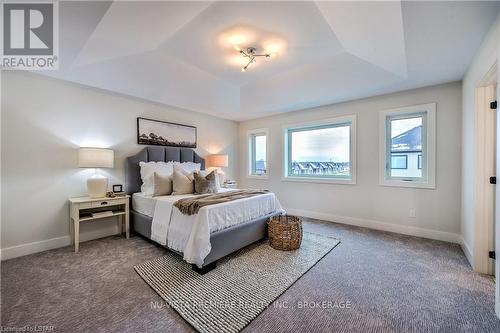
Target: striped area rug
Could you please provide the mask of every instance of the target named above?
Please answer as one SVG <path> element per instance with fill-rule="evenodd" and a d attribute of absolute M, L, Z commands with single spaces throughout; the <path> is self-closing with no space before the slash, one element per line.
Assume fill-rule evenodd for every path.
<path fill-rule="evenodd" d="M 297 280 L 335 247 L 340 243 L 336 238 L 304 232 L 303 242 L 300 249 L 295 251 L 280 251 L 272 249 L 266 241 L 255 243 L 219 261 L 215 269 L 204 275 L 200 275 L 192 270 L 190 265 L 184 262 L 179 256 L 169 252 L 164 256 L 134 267 L 137 273 L 162 297 L 166 304 L 174 309 L 197 330 L 204 333 L 221 332 L 230 333 L 239 332 Z"/>

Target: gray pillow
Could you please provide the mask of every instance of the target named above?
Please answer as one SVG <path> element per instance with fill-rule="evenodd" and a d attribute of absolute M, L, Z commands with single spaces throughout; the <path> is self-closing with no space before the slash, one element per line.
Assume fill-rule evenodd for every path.
<path fill-rule="evenodd" d="M 221 174 L 220 175 L 217 169 L 215 169 L 211 171 L 216 173 L 216 180 L 217 192 L 219 192 L 221 188 L 220 182 Z M 209 172 L 206 170 L 202 170 L 198 172 L 201 174 L 201 175 L 206 177 L 207 176 Z"/>
<path fill-rule="evenodd" d="M 168 176 L 160 174 L 156 172 L 154 172 L 153 177 L 153 192 L 152 197 L 157 196 L 168 195 L 172 194 L 172 176 Z"/>
<path fill-rule="evenodd" d="M 207 175 L 205 176 L 198 172 L 193 173 L 194 177 L 195 190 L 195 194 L 217 193 L 218 192 L 216 179 L 217 175 L 217 174 L 214 170 Z"/>
<path fill-rule="evenodd" d="M 192 194 L 194 191 L 194 185 L 193 176 L 187 172 L 185 173 L 175 170 L 174 169 L 173 178 L 173 190 L 172 195 L 188 194 Z"/>

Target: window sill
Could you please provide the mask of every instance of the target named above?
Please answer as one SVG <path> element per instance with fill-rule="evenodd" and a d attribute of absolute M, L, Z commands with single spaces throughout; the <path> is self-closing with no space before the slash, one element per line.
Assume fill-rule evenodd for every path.
<path fill-rule="evenodd" d="M 383 186 L 394 187 L 416 188 L 427 189 L 436 189 L 436 187 L 434 183 L 425 182 L 413 181 L 391 180 L 382 180 L 379 185 Z"/>
<path fill-rule="evenodd" d="M 267 174 L 265 175 L 247 175 L 247 178 L 252 179 L 257 179 L 266 180 L 270 177 Z"/>
<path fill-rule="evenodd" d="M 336 178 L 338 179 L 326 178 L 317 178 L 295 177 L 285 176 L 280 180 L 284 181 L 297 182 L 315 183 L 334 184 L 351 185 L 355 185 L 356 183 L 355 179 L 344 179 Z"/>

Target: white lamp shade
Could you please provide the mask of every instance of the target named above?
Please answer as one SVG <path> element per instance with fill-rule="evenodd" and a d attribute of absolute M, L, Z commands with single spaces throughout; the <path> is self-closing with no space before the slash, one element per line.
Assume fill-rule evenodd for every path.
<path fill-rule="evenodd" d="M 218 154 L 214 155 L 212 155 L 208 156 L 207 161 L 208 166 L 213 167 L 228 167 L 228 155 Z"/>
<path fill-rule="evenodd" d="M 110 149 L 94 148 L 80 148 L 78 152 L 78 163 L 79 167 L 84 168 L 114 168 L 114 151 Z"/>

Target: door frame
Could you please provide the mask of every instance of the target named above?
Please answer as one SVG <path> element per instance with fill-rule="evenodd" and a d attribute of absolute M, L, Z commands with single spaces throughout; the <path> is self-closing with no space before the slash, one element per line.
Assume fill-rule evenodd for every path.
<path fill-rule="evenodd" d="M 476 152 L 475 156 L 476 166 L 474 175 L 475 179 L 475 205 L 474 212 L 475 218 L 473 255 L 474 257 L 474 270 L 481 273 L 493 275 L 495 271 L 495 264 L 493 260 L 488 258 L 488 252 L 493 250 L 495 226 L 495 198 L 496 186 L 489 184 L 489 177 L 497 175 L 496 166 L 495 153 L 497 118 L 496 112 L 490 109 L 489 103 L 496 99 L 495 87 L 497 80 L 497 65 L 495 63 L 486 74 L 476 89 L 475 94 L 476 109 L 475 116 L 475 142 Z"/>
<path fill-rule="evenodd" d="M 475 220 L 473 254 L 474 258 L 474 270 L 481 273 L 493 275 L 495 271 L 495 262 L 488 257 L 488 252 L 493 249 L 495 234 L 495 206 L 497 195 L 495 195 L 497 188 L 493 185 L 489 184 L 489 176 L 500 175 L 496 169 L 493 154 L 495 151 L 497 120 L 498 120 L 497 113 L 489 108 L 489 103 L 494 100 L 497 94 L 495 85 L 497 84 L 497 64 L 495 63 L 486 74 L 476 89 L 475 94 L 475 145 L 476 149 L 475 158 L 476 163 L 475 182 Z M 500 208 L 500 203 L 496 205 Z M 498 151 L 496 154 L 498 160 Z"/>

